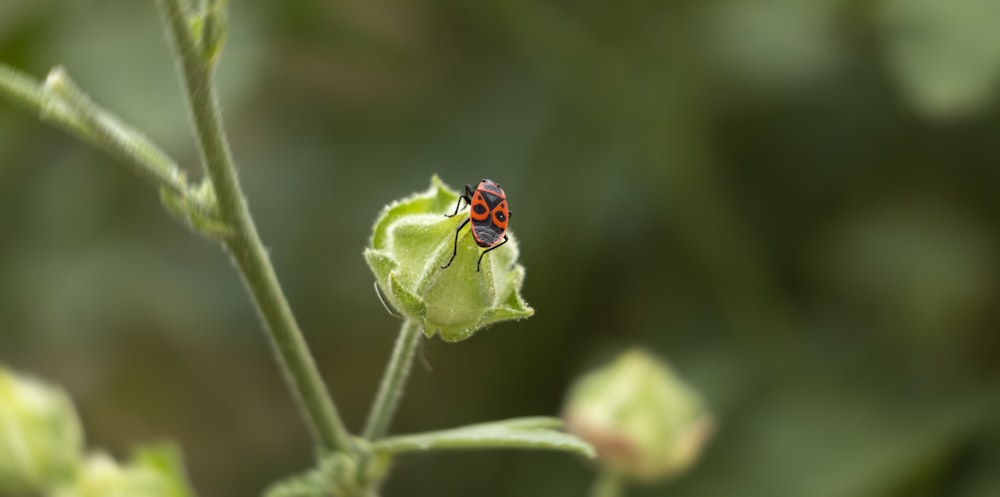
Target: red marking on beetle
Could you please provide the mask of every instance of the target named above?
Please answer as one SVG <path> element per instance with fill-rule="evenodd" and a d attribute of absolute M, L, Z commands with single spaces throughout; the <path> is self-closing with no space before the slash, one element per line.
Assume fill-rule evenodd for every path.
<path fill-rule="evenodd" d="M 485 254 L 499 247 L 508 241 L 507 231 L 509 220 L 512 214 L 509 210 L 505 192 L 498 184 L 491 180 L 483 179 L 474 189 L 469 185 L 465 185 L 465 193 L 459 197 L 454 213 L 445 217 L 453 217 L 458 214 L 459 208 L 463 199 L 469 206 L 469 217 L 456 230 L 455 240 L 451 259 L 442 268 L 448 268 L 457 254 L 457 242 L 460 231 L 471 222 L 472 226 L 470 230 L 474 240 L 479 247 L 486 249 L 481 254 L 477 263 L 477 271 L 479 271 L 482 259 Z"/>

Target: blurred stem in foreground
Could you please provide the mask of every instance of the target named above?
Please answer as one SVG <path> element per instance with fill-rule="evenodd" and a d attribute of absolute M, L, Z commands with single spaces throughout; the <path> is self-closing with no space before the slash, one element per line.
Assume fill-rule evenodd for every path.
<path fill-rule="evenodd" d="M 224 244 L 234 259 L 253 298 L 289 384 L 296 393 L 307 421 L 322 448 L 333 451 L 352 452 L 351 439 L 337 411 L 287 302 L 257 231 L 238 181 L 235 164 L 225 134 L 213 79 L 217 53 L 216 46 L 207 51 L 193 35 L 185 0 L 157 0 L 181 71 L 190 112 L 193 118 L 203 166 L 213 185 L 221 220 L 232 229 L 231 236 L 224 238 Z M 219 16 L 219 9 L 208 9 L 195 18 L 203 23 L 210 16 Z M 212 41 L 221 47 L 221 40 L 216 39 Z"/>

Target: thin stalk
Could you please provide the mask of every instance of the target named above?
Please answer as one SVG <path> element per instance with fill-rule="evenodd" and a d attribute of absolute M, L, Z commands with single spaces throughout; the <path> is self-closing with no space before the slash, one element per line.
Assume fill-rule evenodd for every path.
<path fill-rule="evenodd" d="M 84 126 L 94 134 L 94 142 L 100 144 L 111 144 L 110 151 L 132 167 L 137 174 L 149 177 L 153 182 L 193 201 L 197 199 L 196 195 L 192 195 L 181 170 L 170 157 L 143 134 L 120 121 L 114 116 L 97 106 L 69 77 L 63 68 L 57 67 L 50 72 L 43 87 L 48 103 L 43 107 L 42 118 L 47 119 L 52 110 L 67 107 L 72 111 Z M 206 210 L 210 207 L 201 206 Z"/>
<path fill-rule="evenodd" d="M 225 245 L 233 258 L 253 299 L 289 385 L 295 393 L 306 421 L 320 446 L 331 451 L 353 452 L 351 439 L 337 411 L 284 295 L 251 216 L 239 184 L 235 165 L 223 128 L 220 108 L 213 81 L 214 59 L 206 59 L 196 43 L 188 23 L 187 1 L 183 0 L 158 0 L 182 75 L 190 112 L 193 117 L 202 162 L 215 190 L 220 218 L 233 229 L 232 235 L 225 239 Z"/>
<path fill-rule="evenodd" d="M 366 440 L 374 441 L 384 436 L 387 431 L 400 399 L 414 359 L 416 350 L 422 334 L 421 326 L 418 322 L 411 320 L 405 320 L 397 338 L 391 358 L 384 373 L 378 392 L 365 425 L 363 436 Z"/>
<path fill-rule="evenodd" d="M 48 122 L 122 160 L 141 176 L 153 184 L 184 198 L 203 211 L 211 210 L 211 206 L 197 196 L 194 190 L 187 182 L 184 173 L 174 160 L 142 134 L 96 104 L 76 86 L 62 68 L 53 69 L 43 85 L 33 78 L 10 67 L 0 64 L 0 93 Z"/>
<path fill-rule="evenodd" d="M 600 472 L 591 489 L 590 497 L 621 497 L 624 493 L 624 482 L 619 474 L 612 471 L 604 470 Z"/>
<path fill-rule="evenodd" d="M 4 64 L 0 64 L 0 93 L 26 109 L 41 116 L 45 106 L 45 93 L 40 83 L 30 76 Z M 90 139 L 90 135 L 75 113 L 62 107 L 56 107 L 48 114 L 49 121 L 60 126 L 65 130 L 83 139 Z"/>

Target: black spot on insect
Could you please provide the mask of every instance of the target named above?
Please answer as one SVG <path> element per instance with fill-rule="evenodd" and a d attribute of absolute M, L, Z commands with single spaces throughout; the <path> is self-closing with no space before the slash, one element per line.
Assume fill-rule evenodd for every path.
<path fill-rule="evenodd" d="M 485 249 L 481 254 L 477 262 L 477 271 L 479 271 L 482 259 L 485 254 L 505 244 L 509 239 L 506 233 L 507 227 L 507 221 L 510 216 L 505 193 L 499 185 L 489 179 L 484 179 L 473 189 L 470 185 L 466 185 L 464 194 L 459 197 L 453 213 L 445 216 L 452 217 L 458 214 L 458 210 L 463 200 L 470 205 L 470 216 L 456 230 L 452 256 L 442 269 L 450 266 L 457 253 L 457 244 L 459 234 L 464 227 L 471 223 L 471 232 L 476 244 Z"/>

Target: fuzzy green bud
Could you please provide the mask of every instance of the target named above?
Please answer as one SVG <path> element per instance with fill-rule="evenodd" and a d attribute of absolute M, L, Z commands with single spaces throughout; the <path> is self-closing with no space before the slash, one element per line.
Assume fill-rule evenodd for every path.
<path fill-rule="evenodd" d="M 190 497 L 191 493 L 186 484 L 179 475 L 175 474 L 176 468 L 171 467 L 155 457 L 138 457 L 129 465 L 121 465 L 105 453 L 97 453 L 89 456 L 79 469 L 73 481 L 56 489 L 50 496 L 56 497 Z"/>
<path fill-rule="evenodd" d="M 404 317 L 422 324 L 424 333 L 429 337 L 438 331 L 444 340 L 452 342 L 466 339 L 482 328 L 504 320 L 526 318 L 535 312 L 523 300 L 519 292 L 524 276 L 524 268 L 517 263 L 518 245 L 513 235 L 508 233 L 509 241 L 483 258 L 480 272 L 476 270 L 481 251 L 470 234 L 463 231 L 458 239 L 457 254 L 449 267 L 442 269 L 452 256 L 456 230 L 468 216 L 445 217 L 455 209 L 459 195 L 434 176 L 429 189 L 393 203 L 384 208 L 374 226 L 370 244 L 364 253 L 366 261 L 373 272 L 382 295 Z"/>
<path fill-rule="evenodd" d="M 33 493 L 44 487 L 70 478 L 82 454 L 83 435 L 79 418 L 71 401 L 65 393 L 41 381 L 25 376 L 17 375 L 0 366 L 0 494 Z"/>
<path fill-rule="evenodd" d="M 623 354 L 609 365 L 585 375 L 571 388 L 564 410 L 568 431 L 592 444 L 597 451 L 599 463 L 607 470 L 638 481 L 650 482 L 682 473 L 697 459 L 712 430 L 712 419 L 699 395 L 679 379 L 667 364 L 645 351 L 634 349 Z"/>

